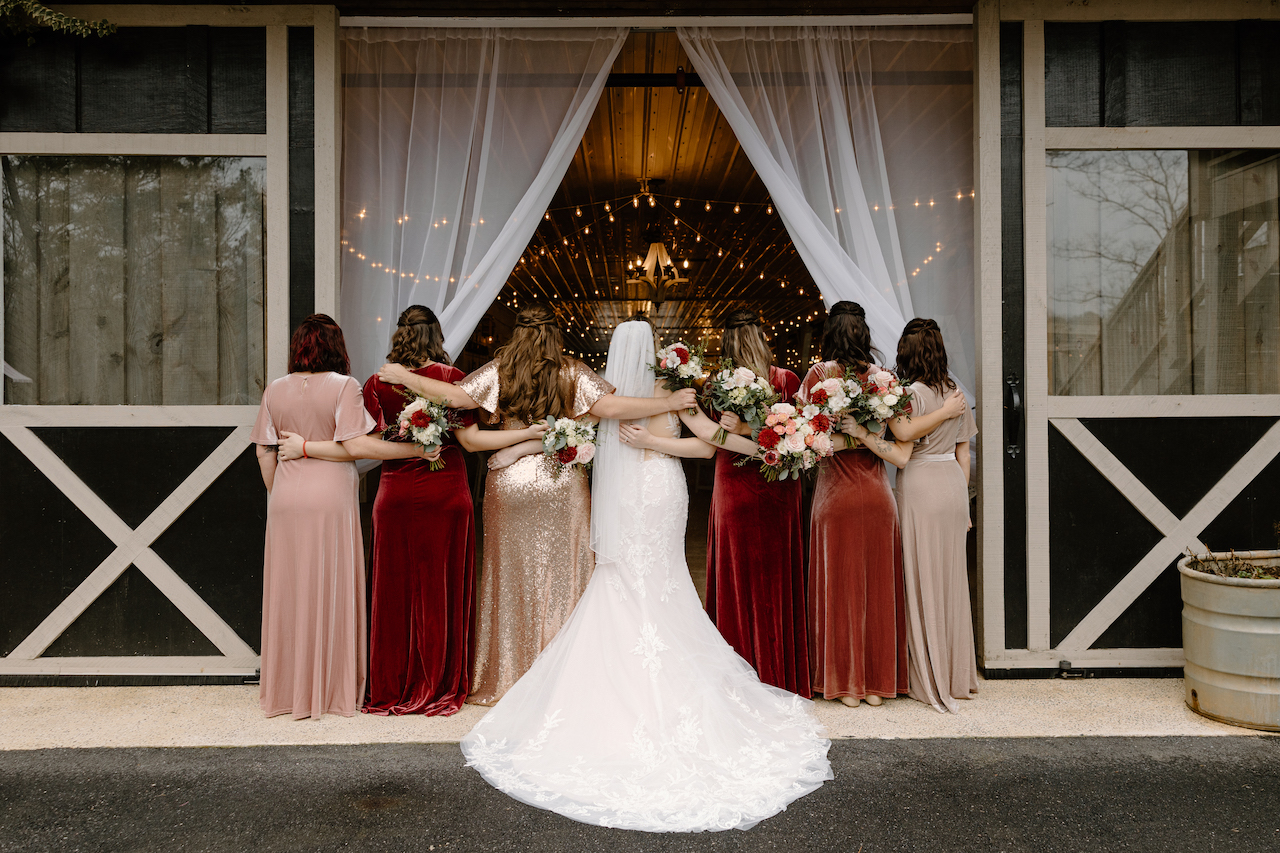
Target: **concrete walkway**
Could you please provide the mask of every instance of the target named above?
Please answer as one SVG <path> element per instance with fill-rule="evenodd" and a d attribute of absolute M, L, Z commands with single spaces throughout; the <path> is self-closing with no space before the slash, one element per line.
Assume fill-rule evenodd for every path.
<path fill-rule="evenodd" d="M 361 714 L 351 718 L 327 716 L 318 721 L 261 717 L 256 686 L 182 687 L 0 688 L 0 750 L 111 747 L 183 747 L 332 744 L 456 743 L 481 717 L 486 709 L 468 705 L 454 717 L 381 717 Z M 875 708 L 865 705 L 852 710 L 836 702 L 818 700 L 817 710 L 831 738 L 876 739 L 1115 736 L 1253 736 L 1256 732 L 1213 722 L 1191 712 L 1184 704 L 1181 679 L 996 680 L 984 682 L 978 698 L 961 704 L 961 713 L 944 715 L 904 697 Z"/>

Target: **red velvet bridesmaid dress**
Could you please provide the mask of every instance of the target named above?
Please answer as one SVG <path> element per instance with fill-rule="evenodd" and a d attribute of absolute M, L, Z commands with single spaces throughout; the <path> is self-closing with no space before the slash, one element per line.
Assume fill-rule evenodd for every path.
<path fill-rule="evenodd" d="M 727 642 L 756 669 L 761 681 L 807 697 L 811 697 L 805 599 L 805 566 L 800 482 L 796 479 L 770 483 L 761 475 L 758 464 L 734 465 L 742 456 L 722 449 L 717 451 L 715 481 L 710 513 L 707 576 L 707 612 Z M 799 387 L 799 379 L 790 370 L 770 367 L 770 382 L 785 400 L 791 400 Z"/>
<path fill-rule="evenodd" d="M 440 457 L 445 467 L 432 472 L 424 459 L 385 460 L 374 505 L 372 529 L 369 692 L 363 710 L 378 715 L 396 714 L 450 715 L 459 710 L 470 690 L 468 671 L 474 610 L 474 531 L 473 508 L 462 451 L 450 438 Z M 399 393 L 399 386 L 384 384 L 373 375 L 364 385 L 364 403 L 382 429 L 391 424 L 408 401 Z M 435 363 L 413 372 L 434 379 L 454 383 L 466 374 L 451 366 Z"/>
<path fill-rule="evenodd" d="M 903 557 L 898 508 L 888 483 L 884 461 L 864 447 L 839 451 L 819 468 L 812 501 L 809 546 L 809 619 L 814 693 L 833 699 L 844 696 L 864 699 L 868 694 L 890 699 L 908 691 L 908 682 Z M 803 383 L 806 391 L 827 376 L 843 375 L 839 364 L 828 362 L 813 366 Z"/>

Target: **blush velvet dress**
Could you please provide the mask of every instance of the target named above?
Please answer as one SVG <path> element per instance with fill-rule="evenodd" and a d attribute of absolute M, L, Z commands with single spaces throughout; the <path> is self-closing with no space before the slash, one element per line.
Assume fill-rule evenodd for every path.
<path fill-rule="evenodd" d="M 741 455 L 718 449 L 710 513 L 707 555 L 707 612 L 726 641 L 756 670 L 761 681 L 807 698 L 811 696 L 805 607 L 804 544 L 800 482 L 793 479 L 768 483 L 761 474 L 757 463 L 735 466 Z M 800 385 L 794 372 L 772 366 L 769 380 L 784 401 L 791 401 Z"/>
<path fill-rule="evenodd" d="M 260 694 L 260 706 L 267 717 L 290 713 L 296 719 L 333 714 L 352 716 L 358 710 L 365 686 L 366 614 L 364 559 L 358 504 L 358 478 L 355 464 L 299 459 L 278 464 L 269 498 L 265 542 Z M 308 375 L 292 374 L 273 381 L 265 391 L 251 438 L 252 443 L 268 446 L 278 444 L 281 430 L 320 440 L 344 441 L 371 432 L 375 426 L 364 405 L 359 384 L 351 377 L 333 372 Z"/>
<path fill-rule="evenodd" d="M 434 472 L 423 458 L 383 461 L 372 521 L 369 689 L 363 711 L 375 714 L 451 715 L 460 709 L 469 691 L 470 645 L 474 612 L 474 561 L 475 539 L 473 506 L 462 451 L 450 436 L 438 460 L 445 466 Z M 381 382 L 375 374 L 364 385 L 364 405 L 382 430 L 394 423 L 408 401 L 398 387 Z M 462 371 L 449 365 L 434 363 L 412 372 L 450 384 L 465 377 Z M 474 412 L 462 413 L 465 423 L 474 422 Z"/>
<path fill-rule="evenodd" d="M 838 451 L 821 465 L 816 478 L 811 511 L 809 565 L 809 621 L 813 692 L 829 699 L 848 696 L 863 700 L 868 694 L 890 699 L 908 691 L 908 681 L 903 561 L 898 509 L 891 491 L 883 460 L 864 447 Z M 813 366 L 807 375 L 799 399 L 807 399 L 807 392 L 826 377 L 844 375 L 839 363 L 827 362 Z M 843 447 L 843 438 L 836 436 L 837 447 Z"/>
<path fill-rule="evenodd" d="M 590 545 L 590 494 L 588 476 L 578 465 L 558 474 L 551 460 L 542 453 L 522 457 L 513 464 L 487 474 L 482 508 L 483 540 L 470 704 L 494 705 L 527 670 L 568 619 L 591 577 L 594 561 Z M 481 421 L 501 429 L 525 429 L 530 425 L 500 412 L 498 362 L 492 361 L 466 377 L 459 385 L 479 405 Z M 562 368 L 573 387 L 571 418 L 583 417 L 597 400 L 615 389 L 581 362 L 569 359 Z"/>
<path fill-rule="evenodd" d="M 955 454 L 956 445 L 971 440 L 978 433 L 971 410 L 967 406 L 963 414 L 943 422 L 932 432 L 916 442 L 911 459 L 897 478 L 897 501 L 902 527 L 909 662 L 909 695 L 941 712 L 958 710 L 957 700 L 970 698 L 978 689 L 975 648 L 968 586 L 966 542 L 969 519 L 968 487 Z M 941 407 L 946 394 L 921 383 L 912 384 L 912 415 L 925 415 Z"/>

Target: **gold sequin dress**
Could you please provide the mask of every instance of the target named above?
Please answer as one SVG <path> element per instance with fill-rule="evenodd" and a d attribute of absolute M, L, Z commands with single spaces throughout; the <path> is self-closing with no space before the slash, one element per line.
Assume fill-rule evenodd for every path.
<path fill-rule="evenodd" d="M 577 469 L 557 475 L 551 461 L 541 453 L 523 457 L 509 467 L 488 473 L 483 502 L 483 555 L 478 596 L 471 704 L 494 705 L 532 664 L 544 647 L 554 638 L 575 607 L 591 576 L 595 560 L 590 547 L 590 496 L 588 475 Z M 493 360 L 464 379 L 459 386 L 479 404 L 483 422 L 509 429 L 525 429 L 529 424 L 498 412 L 499 386 L 498 363 Z M 571 371 L 574 392 L 572 417 L 584 416 L 595 402 L 615 389 L 580 361 L 568 360 L 562 370 Z"/>

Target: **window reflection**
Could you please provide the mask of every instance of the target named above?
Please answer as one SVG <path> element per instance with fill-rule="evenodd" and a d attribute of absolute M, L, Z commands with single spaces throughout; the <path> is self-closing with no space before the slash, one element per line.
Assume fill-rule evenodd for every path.
<path fill-rule="evenodd" d="M 17 404 L 257 404 L 264 386 L 264 158 L 244 158 L 7 156 L 2 159 L 4 186 L 4 318 L 5 402 Z"/>
<path fill-rule="evenodd" d="M 1047 153 L 1049 344 L 1050 394 L 1069 395 L 1280 393 L 1280 272 L 1277 261 L 1277 153 L 1272 151 L 1183 151 L 1051 152 Z"/>

